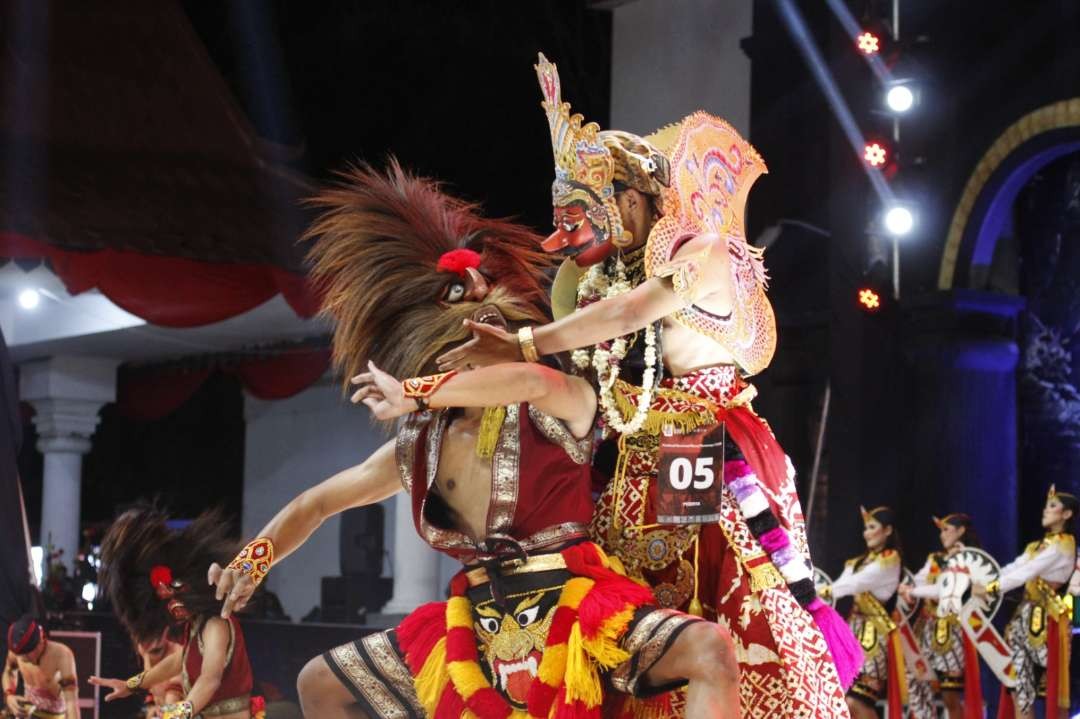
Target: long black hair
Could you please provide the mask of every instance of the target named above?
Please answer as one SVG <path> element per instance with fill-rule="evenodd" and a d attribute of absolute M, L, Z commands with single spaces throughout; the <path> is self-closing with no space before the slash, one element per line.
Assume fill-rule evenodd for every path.
<path fill-rule="evenodd" d="M 124 512 L 116 520 L 103 539 L 99 585 L 101 593 L 107 595 L 115 612 L 131 636 L 138 642 L 158 639 L 167 629 L 178 630 L 187 619 L 198 623 L 219 613 L 221 605 L 206 578 L 209 565 L 215 562 L 224 565 L 236 555 L 238 543 L 228 539 L 228 524 L 220 510 L 216 509 L 203 513 L 182 530 L 175 531 L 168 528 L 169 517 L 156 506 L 142 505 Z M 151 580 L 152 574 L 156 582 L 166 577 L 174 597 L 163 597 Z M 174 610 L 176 602 L 182 603 L 182 609 L 188 616 L 184 619 Z"/>
<path fill-rule="evenodd" d="M 1072 515 L 1069 519 L 1065 521 L 1063 531 L 1070 534 L 1076 534 L 1075 530 L 1078 514 L 1080 514 L 1080 500 L 1074 495 L 1070 493 L 1057 491 L 1053 486 L 1051 489 L 1052 495 L 1060 501 L 1065 509 L 1071 511 Z"/>
<path fill-rule="evenodd" d="M 954 527 L 961 528 L 965 530 L 960 540 L 965 547 L 981 548 L 982 544 L 975 527 L 973 518 L 969 515 L 962 513 L 952 513 L 939 520 L 941 523 L 948 524 Z"/>
<path fill-rule="evenodd" d="M 898 528 L 895 524 L 895 513 L 889 506 L 879 506 L 867 511 L 863 509 L 863 514 L 864 522 L 871 518 L 877 521 L 885 527 L 891 527 L 892 531 L 886 538 L 884 549 L 892 549 L 902 556 L 902 547 Z"/>

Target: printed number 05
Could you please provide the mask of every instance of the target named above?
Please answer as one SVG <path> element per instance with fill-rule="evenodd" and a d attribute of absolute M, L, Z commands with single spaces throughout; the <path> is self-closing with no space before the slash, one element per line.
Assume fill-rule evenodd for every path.
<path fill-rule="evenodd" d="M 670 465 L 669 476 L 671 486 L 677 490 L 684 490 L 689 488 L 692 482 L 694 489 L 701 490 L 710 488 L 714 484 L 713 456 L 696 457 L 693 466 L 689 458 L 681 457 L 675 458 Z"/>

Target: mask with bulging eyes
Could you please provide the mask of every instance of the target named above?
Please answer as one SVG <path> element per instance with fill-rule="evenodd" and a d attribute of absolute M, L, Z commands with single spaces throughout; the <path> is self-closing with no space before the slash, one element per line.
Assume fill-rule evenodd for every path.
<path fill-rule="evenodd" d="M 489 599 L 473 606 L 474 627 L 484 670 L 492 684 L 515 708 L 526 710 L 528 692 L 537 673 L 563 584 L 507 594 L 505 609 Z"/>

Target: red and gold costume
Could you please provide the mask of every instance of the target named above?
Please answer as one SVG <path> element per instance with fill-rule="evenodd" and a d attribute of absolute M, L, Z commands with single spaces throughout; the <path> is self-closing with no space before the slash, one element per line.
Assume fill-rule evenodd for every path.
<path fill-rule="evenodd" d="M 551 294 L 556 317 L 617 294 L 654 277 L 670 277 L 676 294 L 693 299 L 706 256 L 674 257 L 686 240 L 711 232 L 726 240 L 733 292 L 732 313 L 721 317 L 691 302 L 663 322 L 691 330 L 695 341 L 709 340 L 728 354 L 730 361 L 664 379 L 654 385 L 659 327 L 645 328 L 645 369 L 640 387 L 620 378 L 616 368 L 635 338 L 624 338 L 573 353 L 577 367 L 596 371 L 606 426 L 618 435 L 619 458 L 614 475 L 602 494 L 592 526 L 594 540 L 621 560 L 631 576 L 649 581 L 661 605 L 700 613 L 727 626 L 735 638 L 740 667 L 743 717 L 840 717 L 849 715 L 833 654 L 848 671 L 859 664 L 858 648 L 841 620 L 814 595 L 803 517 L 788 461 L 765 422 L 749 407 L 755 391 L 743 379 L 769 365 L 776 343 L 775 317 L 765 294 L 765 275 L 760 252 L 746 243 L 741 222 L 747 193 L 765 166 L 758 153 L 724 121 L 700 111 L 645 138 L 588 125 L 563 101 L 557 69 L 541 55 L 537 69 L 555 157 L 554 203 L 556 231 L 544 244 L 545 250 L 579 254 L 563 263 Z M 657 525 L 656 494 L 660 435 L 666 430 L 686 431 L 724 424 L 728 440 L 719 523 Z M 644 247 L 631 252 L 615 198 L 618 186 L 636 189 L 650 197 L 658 215 Z"/>
<path fill-rule="evenodd" d="M 226 537 L 228 524 L 219 511 L 203 513 L 179 532 L 168 528 L 169 517 L 156 508 L 145 506 L 126 511 L 111 526 L 102 543 L 101 585 L 122 624 L 137 642 L 149 644 L 166 636 L 182 645 L 181 691 L 186 698 L 203 673 L 204 628 L 220 614 L 220 603 L 206 579 L 206 568 L 213 562 L 225 563 L 235 552 L 233 542 Z M 240 622 L 232 616 L 228 621 L 228 638 L 225 664 L 220 677 L 220 684 L 204 706 L 193 712 L 188 699 L 162 707 L 163 717 L 240 715 L 260 719 L 265 711 L 262 697 L 252 697 L 253 675 Z M 150 689 L 141 685 L 144 672 L 128 680 L 128 690 Z"/>
<path fill-rule="evenodd" d="M 226 667 L 221 678 L 221 683 L 208 705 L 199 712 L 204 717 L 227 715 L 250 708 L 252 704 L 253 675 L 242 630 L 235 616 L 228 618 L 229 626 L 229 640 Z M 183 643 L 183 669 L 181 675 L 182 692 L 185 696 L 190 693 L 194 682 L 201 674 L 203 659 L 202 653 L 201 626 L 193 622 L 188 626 Z"/>
<path fill-rule="evenodd" d="M 490 494 L 481 537 L 462 532 L 435 479 L 455 410 L 414 412 L 397 430 L 397 464 L 402 485 L 411 498 L 415 529 L 431 547 L 462 561 L 464 567 L 451 582 L 450 600 L 421 606 L 394 629 L 365 637 L 327 652 L 324 659 L 368 716 L 501 719 L 508 717 L 596 717 L 628 695 L 643 697 L 669 687 L 644 687 L 642 677 L 696 618 L 657 607 L 648 588 L 631 580 L 587 537 L 591 513 L 591 437 L 576 440 L 564 424 L 525 403 L 486 411 L 474 454 L 490 466 Z M 388 178 L 366 168 L 352 174 L 347 183 L 323 197 L 327 213 L 314 227 L 314 277 L 326 292 L 328 309 L 338 321 L 334 352 L 348 377 L 369 359 L 396 376 L 415 377 L 428 371 L 434 357 L 450 343 L 464 339 L 461 317 L 534 321 L 543 314 L 536 236 L 515 226 L 485 220 L 429 183 L 409 176 L 394 165 Z M 492 289 L 483 301 L 459 301 L 467 293 L 456 289 L 469 271 L 482 272 Z M 443 375 L 404 381 L 410 397 L 423 399 L 447 378 Z"/>

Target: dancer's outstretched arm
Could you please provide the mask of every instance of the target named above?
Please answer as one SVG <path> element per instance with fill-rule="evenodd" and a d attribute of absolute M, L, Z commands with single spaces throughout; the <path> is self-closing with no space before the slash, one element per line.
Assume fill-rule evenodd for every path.
<path fill-rule="evenodd" d="M 727 239 L 714 234 L 702 234 L 684 243 L 667 266 L 657 269 L 655 275 L 628 292 L 593 303 L 554 322 L 533 328 L 534 345 L 541 355 L 553 354 L 591 345 L 635 332 L 707 297 L 714 303 L 709 310 L 721 315 L 730 311 L 733 293 Z M 441 370 L 459 369 L 468 366 L 484 366 L 523 359 L 516 334 L 496 326 L 467 320 L 465 324 L 474 332 L 474 338 L 436 358 Z"/>
<path fill-rule="evenodd" d="M 590 383 L 585 380 L 539 364 L 521 363 L 505 363 L 460 373 L 424 378 L 424 384 L 434 388 L 424 393 L 424 400 L 429 407 L 495 407 L 526 402 L 548 415 L 563 420 L 574 437 L 582 438 L 591 431 L 597 407 L 596 395 Z M 351 380 L 359 387 L 352 397 L 352 402 L 363 402 L 379 420 L 389 420 L 418 410 L 417 400 L 406 395 L 403 383 L 369 362 L 369 372 L 358 375 Z"/>
<path fill-rule="evenodd" d="M 182 652 L 175 652 L 165 658 L 153 667 L 127 680 L 94 676 L 90 676 L 88 680 L 90 684 L 112 690 L 103 699 L 108 702 L 127 697 L 139 689 L 152 687 L 177 675 L 183 670 Z"/>
<path fill-rule="evenodd" d="M 273 564 L 279 562 L 302 545 L 325 520 L 350 508 L 374 504 L 393 495 L 402 489 L 395 460 L 394 440 L 390 440 L 362 463 L 338 473 L 316 486 L 306 490 L 289 503 L 259 532 L 258 537 L 269 539 L 273 545 Z M 217 586 L 217 597 L 224 600 L 221 615 L 225 619 L 234 611 L 244 608 L 258 584 L 251 573 L 234 568 L 223 568 L 215 562 L 208 571 L 208 583 Z"/>

